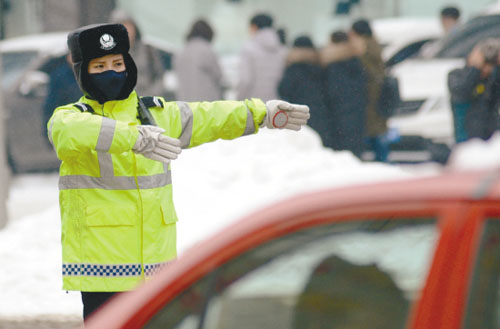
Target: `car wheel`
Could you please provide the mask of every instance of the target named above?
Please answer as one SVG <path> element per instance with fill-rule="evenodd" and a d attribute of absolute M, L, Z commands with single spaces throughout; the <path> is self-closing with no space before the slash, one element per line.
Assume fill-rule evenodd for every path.
<path fill-rule="evenodd" d="M 448 145 L 443 143 L 439 143 L 429 142 L 427 148 L 429 151 L 431 155 L 431 160 L 438 163 L 442 164 L 446 164 L 451 153 L 451 149 Z"/>

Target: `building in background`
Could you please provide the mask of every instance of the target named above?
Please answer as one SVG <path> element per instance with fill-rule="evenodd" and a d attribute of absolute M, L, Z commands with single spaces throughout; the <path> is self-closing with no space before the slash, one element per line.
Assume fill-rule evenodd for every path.
<path fill-rule="evenodd" d="M 257 11 L 267 11 L 276 17 L 276 26 L 285 28 L 289 41 L 299 34 L 308 33 L 319 44 L 326 42 L 330 31 L 336 28 L 347 27 L 352 19 L 359 17 L 371 19 L 386 17 L 415 16 L 438 17 L 440 9 L 445 6 L 454 5 L 461 9 L 463 18 L 466 19 L 488 5 L 499 1 L 496 0 L 317 0 L 150 0 L 146 1 L 136 0 L 0 0 L 8 5 L 6 10 L 0 10 L 0 26 L 5 37 L 9 37 L 51 31 L 63 31 L 91 23 L 105 22 L 111 10 L 116 6 L 127 10 L 137 20 L 145 35 L 157 38 L 179 47 L 183 44 L 185 31 L 196 18 L 203 17 L 211 21 L 217 34 L 214 41 L 216 49 L 223 53 L 232 52 L 240 47 L 248 35 L 248 21 Z M 339 14 L 339 8 L 348 3 L 350 11 L 346 14 Z"/>
<path fill-rule="evenodd" d="M 8 38 L 30 34 L 35 34 L 43 32 L 62 31 L 68 31 L 77 27 L 88 24 L 106 22 L 112 9 L 115 7 L 115 0 L 66 0 L 62 1 L 58 0 L 0 0 L 0 38 Z"/>
<path fill-rule="evenodd" d="M 329 34 L 334 28 L 347 27 L 354 18 L 363 17 L 370 19 L 399 16 L 438 17 L 443 6 L 454 5 L 460 8 L 464 19 L 470 17 L 488 5 L 497 2 L 496 0 L 353 0 L 349 14 L 345 15 L 336 14 L 339 3 L 350 0 L 185 0 L 181 1 L 149 0 L 146 7 L 143 1 L 137 0 L 117 0 L 115 4 L 134 14 L 146 34 L 162 39 L 180 47 L 184 39 L 184 35 L 195 18 L 205 17 L 213 24 L 216 35 L 213 44 L 220 53 L 233 52 L 241 47 L 244 41 L 248 36 L 248 21 L 257 11 L 265 11 L 275 15 L 276 27 L 285 27 L 289 41 L 300 34 L 306 33 L 311 35 L 316 43 L 320 45 L 326 43 Z"/>

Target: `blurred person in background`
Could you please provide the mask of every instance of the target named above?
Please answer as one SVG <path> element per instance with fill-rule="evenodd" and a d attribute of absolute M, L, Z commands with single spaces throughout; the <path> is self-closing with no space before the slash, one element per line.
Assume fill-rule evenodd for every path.
<path fill-rule="evenodd" d="M 366 120 L 365 125 L 366 129 L 365 133 L 369 145 L 375 155 L 374 161 L 387 162 L 390 149 L 389 142 L 386 136 L 388 131 L 387 122 L 387 118 L 385 118 L 378 113 L 378 107 L 383 81 L 385 74 L 385 68 L 381 53 L 382 49 L 373 34 L 371 26 L 367 20 L 361 19 L 352 24 L 349 34 L 350 41 L 356 55 L 360 57 L 366 79 L 367 93 Z"/>
<path fill-rule="evenodd" d="M 298 297 L 294 310 L 291 328 L 296 329 L 383 329 L 400 329 L 405 327 L 409 307 L 409 303 L 402 290 L 390 274 L 382 269 L 376 264 L 359 265 L 335 255 L 330 255 L 321 261 L 310 274 L 301 293 Z"/>
<path fill-rule="evenodd" d="M 288 43 L 287 42 L 287 36 L 286 29 L 284 28 L 279 28 L 277 31 L 280 42 L 283 46 L 287 47 Z"/>
<path fill-rule="evenodd" d="M 72 68 L 71 55 L 67 53 L 53 60 L 52 60 L 40 69 L 49 74 L 49 82 L 46 99 L 45 98 L 42 110 L 42 119 L 43 131 L 47 131 L 47 123 L 56 107 L 75 102 L 81 97 L 81 92 L 74 75 Z"/>
<path fill-rule="evenodd" d="M 364 144 L 367 98 L 366 79 L 365 73 L 360 58 L 355 53 L 351 44 L 347 33 L 343 31 L 334 31 L 330 37 L 330 43 L 321 52 L 321 63 L 324 68 L 325 76 L 325 83 L 326 99 L 331 118 L 330 134 L 332 142 L 332 148 L 336 150 L 348 150 L 361 159 L 362 152 L 364 148 Z"/>
<path fill-rule="evenodd" d="M 445 37 L 453 32 L 457 29 L 460 24 L 460 10 L 456 7 L 452 6 L 448 6 L 443 8 L 440 12 L 439 17 L 440 21 L 443 31 L 442 37 L 424 44 L 420 50 L 420 54 L 424 57 L 433 57 L 436 53 L 442 46 Z"/>
<path fill-rule="evenodd" d="M 268 100 L 277 98 L 277 89 L 283 73 L 285 63 L 286 49 L 281 43 L 277 32 L 273 27 L 273 18 L 267 14 L 257 14 L 251 19 L 249 28 L 251 37 L 244 45 L 240 54 L 239 79 L 237 90 L 237 98 L 242 99 L 256 97 L 264 100 Z"/>
<path fill-rule="evenodd" d="M 133 57 L 137 67 L 141 74 L 137 80 L 137 86 L 136 88 L 139 94 L 145 96 L 155 96 L 153 95 L 163 96 L 167 95 L 163 82 L 163 78 L 165 69 L 162 63 L 161 57 L 157 50 L 149 45 L 145 44 L 142 39 L 141 31 L 133 18 L 126 12 L 120 9 L 116 9 L 112 11 L 109 19 L 111 23 L 115 23 L 122 24 L 126 27 L 129 34 L 130 44 L 131 49 L 130 52 Z"/>
<path fill-rule="evenodd" d="M 499 39 L 488 38 L 477 43 L 468 56 L 464 67 L 452 70 L 448 75 L 448 86 L 451 98 L 452 110 L 454 125 L 455 139 L 457 143 L 463 142 L 472 138 L 479 138 L 485 140 L 489 139 L 495 131 L 499 129 L 499 124 L 500 120 L 498 110 L 500 103 L 500 76 L 499 63 L 500 43 Z"/>
<path fill-rule="evenodd" d="M 312 128 L 320 135 L 324 146 L 331 147 L 330 132 L 332 124 L 331 116 L 325 104 L 325 98 L 323 84 L 323 75 L 319 60 L 319 54 L 309 36 L 300 36 L 295 39 L 292 47 L 287 55 L 285 71 L 279 85 L 278 90 L 280 98 L 289 102 L 308 105 L 312 114 L 307 124 Z"/>
<path fill-rule="evenodd" d="M 224 81 L 223 74 L 217 56 L 212 48 L 211 44 L 214 34 L 212 27 L 204 20 L 201 19 L 194 22 L 186 38 L 186 44 L 182 50 L 174 56 L 173 67 L 178 79 L 178 86 L 176 95 L 177 99 L 185 101 L 209 101 L 218 100 L 223 98 Z"/>
<path fill-rule="evenodd" d="M 137 66 L 129 52 L 130 44 L 126 27 L 121 24 L 101 24 L 82 27 L 68 34 L 68 47 L 71 53 L 75 77 L 84 96 L 77 102 L 56 108 L 48 124 L 48 137 L 61 161 L 59 176 L 63 290 L 81 291 L 84 320 L 116 293 L 132 290 L 149 279 L 177 256 L 176 239 L 177 214 L 174 206 L 170 162 L 178 157 L 182 148 L 189 148 L 220 139 L 229 140 L 259 132 L 259 127 L 299 130 L 309 117 L 309 107 L 272 99 L 265 103 L 259 99 L 238 101 L 194 102 L 168 102 L 162 97 L 139 97 L 135 90 L 138 74 Z"/>
<path fill-rule="evenodd" d="M 453 32 L 459 24 L 460 14 L 460 10 L 456 7 L 452 6 L 448 6 L 448 7 L 443 8 L 440 13 L 440 20 L 445 34 L 448 34 Z"/>

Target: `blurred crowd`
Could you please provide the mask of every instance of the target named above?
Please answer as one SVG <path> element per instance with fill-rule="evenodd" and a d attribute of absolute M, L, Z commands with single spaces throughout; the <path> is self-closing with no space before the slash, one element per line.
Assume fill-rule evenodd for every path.
<path fill-rule="evenodd" d="M 265 100 L 280 99 L 299 104 L 307 104 L 311 110 L 311 118 L 308 123 L 320 136 L 325 147 L 329 147 L 335 150 L 348 150 L 360 158 L 366 142 L 371 146 L 378 161 L 386 161 L 389 151 L 389 145 L 385 137 L 387 130 L 387 118 L 378 114 L 377 105 L 381 90 L 385 70 L 380 47 L 374 37 L 369 22 L 365 20 L 356 21 L 349 31 L 335 31 L 331 34 L 330 43 L 320 50 L 315 46 L 310 36 L 306 35 L 299 36 L 288 46 L 285 30 L 275 28 L 272 15 L 261 13 L 251 18 L 249 25 L 250 36 L 241 49 L 239 56 L 238 85 L 236 87 L 236 99 L 242 99 L 255 97 Z M 175 58 L 173 67 L 178 79 L 177 99 L 189 101 L 212 100 L 220 99 L 228 85 L 225 80 L 216 55 L 211 45 L 213 31 L 207 20 L 198 20 L 193 25 L 187 36 L 185 46 Z"/>
<path fill-rule="evenodd" d="M 211 101 L 225 98 L 227 89 L 234 87 L 236 100 L 255 97 L 263 100 L 282 99 L 293 103 L 306 104 L 311 108 L 311 118 L 308 124 L 319 134 L 325 147 L 335 150 L 348 150 L 361 159 L 364 150 L 371 150 L 376 161 L 388 162 L 391 141 L 387 121 L 391 115 L 381 110 L 386 78 L 388 74 L 382 58 L 382 47 L 378 42 L 369 21 L 364 19 L 356 20 L 348 29 L 331 31 L 328 43 L 317 47 L 309 35 L 301 35 L 288 42 L 285 30 L 276 28 L 272 16 L 266 13 L 256 14 L 248 23 L 250 36 L 239 51 L 238 86 L 232 86 L 221 65 L 212 43 L 215 33 L 209 21 L 202 19 L 195 20 L 187 32 L 183 48 L 174 54 L 172 68 L 177 80 L 175 95 L 168 94 L 163 80 L 165 68 L 156 49 L 143 43 L 140 30 L 132 17 L 120 10 L 115 10 L 110 17 L 110 22 L 125 24 L 129 34 L 132 54 L 137 63 L 140 78 L 136 89 L 140 95 L 162 95 L 170 99 L 186 101 Z M 487 139 L 498 129 L 500 121 L 498 111 L 500 104 L 500 56 L 500 40 L 488 39 L 477 44 L 470 54 L 464 67 L 450 72 L 449 81 L 456 142 L 460 142 L 476 137 Z M 71 72 L 70 59 L 65 56 L 66 65 L 52 71 L 48 96 L 44 107 L 45 123 L 56 106 L 77 100 L 81 94 Z M 441 22 L 445 33 L 453 33 L 459 23 L 460 11 L 454 7 L 445 7 L 440 13 Z"/>

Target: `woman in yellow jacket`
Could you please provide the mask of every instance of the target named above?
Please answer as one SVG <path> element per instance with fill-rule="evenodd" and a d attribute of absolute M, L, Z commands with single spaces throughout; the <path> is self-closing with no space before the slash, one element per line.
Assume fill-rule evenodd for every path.
<path fill-rule="evenodd" d="M 170 163 L 184 149 L 219 139 L 232 139 L 257 132 L 260 126 L 297 130 L 308 121 L 309 111 L 307 106 L 290 104 L 279 100 L 269 101 L 265 104 L 260 100 L 201 102 L 167 102 L 161 97 L 139 97 L 134 89 L 137 77 L 137 69 L 129 53 L 129 43 L 126 28 L 120 24 L 103 24 L 83 27 L 68 34 L 68 46 L 71 53 L 75 76 L 84 95 L 78 103 L 57 107 L 48 123 L 48 136 L 61 160 L 59 187 L 62 227 L 63 289 L 81 291 L 85 318 L 116 292 L 131 290 L 176 257 L 176 213 L 173 205 Z"/>

